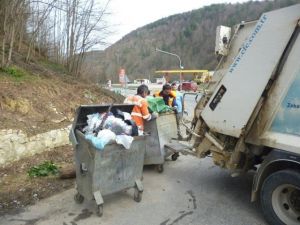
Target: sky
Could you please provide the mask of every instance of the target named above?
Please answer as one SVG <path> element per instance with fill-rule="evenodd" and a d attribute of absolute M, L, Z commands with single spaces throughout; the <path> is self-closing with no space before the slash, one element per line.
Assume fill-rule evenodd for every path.
<path fill-rule="evenodd" d="M 111 0 L 108 7 L 108 10 L 111 14 L 109 19 L 109 23 L 113 25 L 112 27 L 113 33 L 107 40 L 111 45 L 117 41 L 127 34 L 136 29 L 150 23 L 165 17 L 172 15 L 189 11 L 200 8 L 207 5 L 219 3 L 230 3 L 245 2 L 249 0 Z"/>

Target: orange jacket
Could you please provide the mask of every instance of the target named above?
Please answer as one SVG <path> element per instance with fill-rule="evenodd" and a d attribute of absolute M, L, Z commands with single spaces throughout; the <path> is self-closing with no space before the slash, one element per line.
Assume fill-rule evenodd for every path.
<path fill-rule="evenodd" d="M 138 126 L 140 130 L 144 130 L 144 120 L 145 120 L 149 121 L 151 118 L 151 114 L 149 113 L 148 106 L 146 99 L 138 95 L 134 95 L 132 96 L 128 96 L 124 101 L 125 104 L 133 104 L 134 106 L 131 114 L 132 118 L 135 122 L 137 126 Z"/>

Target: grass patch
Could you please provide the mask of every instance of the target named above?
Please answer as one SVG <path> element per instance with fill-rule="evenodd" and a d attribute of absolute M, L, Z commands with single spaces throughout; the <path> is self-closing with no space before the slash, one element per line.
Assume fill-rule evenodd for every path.
<path fill-rule="evenodd" d="M 28 172 L 27 172 L 30 177 L 42 177 L 50 175 L 57 175 L 58 173 L 58 169 L 56 165 L 53 162 L 49 161 L 45 161 L 45 162 L 37 166 L 34 166 L 29 169 Z"/>
<path fill-rule="evenodd" d="M 6 67 L 0 68 L 0 72 L 5 75 L 9 77 L 15 81 L 19 82 L 29 80 L 33 80 L 34 78 L 34 76 L 30 75 L 27 71 L 23 70 L 23 69 L 16 66 L 8 66 L 10 67 Z"/>

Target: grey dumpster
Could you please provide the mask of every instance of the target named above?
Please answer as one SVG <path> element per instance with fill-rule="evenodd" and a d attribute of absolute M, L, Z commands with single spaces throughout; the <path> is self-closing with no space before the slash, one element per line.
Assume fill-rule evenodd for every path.
<path fill-rule="evenodd" d="M 170 143 L 173 138 L 177 138 L 177 131 L 176 118 L 173 112 L 165 113 L 160 114 L 158 118 L 154 120 L 145 123 L 145 132 L 149 134 L 149 136 L 146 136 L 146 151 L 145 156 L 144 165 L 156 165 L 157 172 L 163 172 L 163 164 L 165 160 L 165 145 Z"/>
<path fill-rule="evenodd" d="M 121 145 L 115 143 L 110 143 L 105 146 L 103 150 L 96 149 L 91 142 L 85 139 L 84 135 L 80 130 L 86 125 L 87 115 L 97 112 L 106 112 L 109 106 L 101 106 L 82 106 L 78 108 L 76 117 L 73 124 L 70 134 L 70 139 L 74 147 L 76 167 L 76 188 L 78 193 L 74 197 L 76 202 L 81 203 L 84 199 L 91 200 L 95 199 L 97 206 L 97 212 L 100 217 L 103 213 L 103 196 L 121 191 L 130 188 L 135 188 L 134 196 L 134 200 L 138 202 L 141 201 L 143 189 L 141 180 L 142 176 L 145 148 L 145 137 L 141 136 L 135 137 L 129 150 L 127 150 Z M 113 113 L 117 109 L 127 112 L 131 112 L 133 106 L 129 105 L 114 105 L 111 110 Z"/>

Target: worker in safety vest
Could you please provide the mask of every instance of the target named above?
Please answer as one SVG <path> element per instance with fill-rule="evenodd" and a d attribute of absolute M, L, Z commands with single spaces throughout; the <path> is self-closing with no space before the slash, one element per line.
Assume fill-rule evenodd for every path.
<path fill-rule="evenodd" d="M 176 82 L 173 82 L 171 86 L 172 87 L 172 91 L 175 92 L 176 96 L 176 102 L 177 106 L 176 115 L 177 131 L 178 139 L 181 140 L 183 139 L 180 128 L 180 121 L 182 120 L 183 114 L 183 94 L 177 90 L 177 86 Z"/>
<path fill-rule="evenodd" d="M 135 95 L 128 96 L 124 101 L 124 103 L 128 104 L 132 104 L 134 105 L 133 109 L 131 113 L 132 118 L 135 122 L 139 129 L 139 134 L 143 133 L 144 127 L 144 120 L 149 121 L 158 117 L 158 114 L 154 112 L 155 113 L 150 114 L 148 108 L 148 104 L 146 98 L 147 94 L 148 96 L 149 91 L 148 87 L 146 85 L 142 84 L 137 89 L 137 94 Z"/>
<path fill-rule="evenodd" d="M 167 84 L 163 85 L 162 91 L 161 91 L 154 93 L 153 97 L 162 97 L 166 105 L 177 108 L 176 97 L 176 92 L 172 91 L 172 88 L 170 84 Z"/>
<path fill-rule="evenodd" d="M 172 86 L 169 84 L 165 84 L 160 92 L 156 92 L 154 95 L 154 97 L 162 97 L 166 105 L 172 107 L 175 113 L 176 118 L 177 130 L 177 135 L 179 140 L 183 139 L 182 138 L 182 134 L 181 133 L 179 123 L 180 125 L 181 116 L 180 118 L 181 113 L 178 112 L 178 104 L 176 100 L 176 91 L 172 90 Z M 182 110 L 182 107 L 179 109 Z"/>
<path fill-rule="evenodd" d="M 183 94 L 179 91 L 178 91 L 176 82 L 173 82 L 171 86 L 172 87 L 172 91 L 175 92 L 176 98 L 177 110 L 178 114 L 180 114 L 182 118 L 183 108 Z"/>

